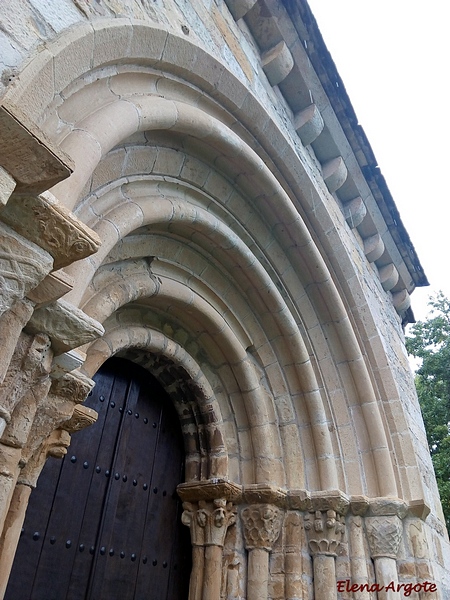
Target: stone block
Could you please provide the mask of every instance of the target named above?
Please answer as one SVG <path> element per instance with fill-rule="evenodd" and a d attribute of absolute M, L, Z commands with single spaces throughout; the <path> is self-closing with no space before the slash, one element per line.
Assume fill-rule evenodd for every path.
<path fill-rule="evenodd" d="M 133 33 L 133 29 L 129 19 L 121 18 L 111 19 L 100 19 L 92 21 L 92 26 L 94 31 L 92 65 L 93 68 L 113 63 L 114 64 L 120 63 L 128 60 L 128 54 Z"/>
<path fill-rule="evenodd" d="M 399 275 L 398 271 L 393 263 L 384 266 L 379 269 L 379 273 L 380 281 L 384 290 L 388 291 L 395 287 L 399 279 Z"/>
<path fill-rule="evenodd" d="M 81 367 L 86 359 L 86 354 L 78 350 L 71 350 L 55 357 L 52 364 L 51 377 L 54 379 L 58 379 L 70 372 Z"/>
<path fill-rule="evenodd" d="M 284 41 L 279 41 L 275 46 L 264 53 L 261 58 L 261 65 L 271 85 L 274 86 L 280 83 L 288 76 L 292 69 L 294 64 L 294 60 L 289 49 Z"/>
<path fill-rule="evenodd" d="M 377 233 L 369 237 L 364 240 L 364 253 L 367 259 L 370 263 L 374 262 L 380 258 L 383 254 L 385 248 L 384 243 L 379 233 Z"/>
<path fill-rule="evenodd" d="M 160 60 L 165 47 L 168 34 L 167 30 L 159 22 L 158 27 L 152 27 L 140 21 L 132 20 L 133 34 L 130 43 L 128 54 L 129 57 L 145 64 L 153 64 Z"/>
<path fill-rule="evenodd" d="M 0 166 L 0 206 L 5 205 L 8 201 L 16 186 L 16 183 L 14 179 L 4 168 Z"/>
<path fill-rule="evenodd" d="M 344 204 L 343 213 L 347 223 L 351 229 L 358 227 L 363 221 L 367 213 L 367 209 L 364 202 L 361 197 L 357 197 Z"/>
<path fill-rule="evenodd" d="M 91 24 L 87 23 L 75 26 L 70 29 L 62 36 L 56 39 L 49 48 L 54 58 L 54 79 L 55 93 L 59 93 L 64 90 L 67 86 L 79 77 L 91 70 L 94 44 L 94 33 Z"/>
<path fill-rule="evenodd" d="M 27 297 L 35 303 L 37 308 L 43 306 L 60 298 L 72 290 L 74 282 L 73 278 L 61 270 L 50 273 L 36 288 L 35 288 L 28 293 Z"/>
<path fill-rule="evenodd" d="M 24 194 L 14 194 L 3 210 L 1 215 L 4 221 L 18 232 L 38 245 L 51 255 L 54 260 L 54 268 L 59 269 L 96 252 L 100 246 L 100 239 L 97 234 L 85 225 L 63 206 L 49 193 L 45 193 L 39 196 Z"/>
<path fill-rule="evenodd" d="M 236 21 L 240 19 L 245 16 L 250 9 L 257 3 L 257 0 L 225 0 L 228 7 L 233 17 Z"/>
<path fill-rule="evenodd" d="M 0 282 L 0 315 L 4 312 L 18 300 L 22 299 L 29 291 L 36 287 L 53 268 L 53 259 L 51 255 L 36 244 L 23 237 L 6 225 L 0 222 L 0 271 L 1 275 Z"/>
<path fill-rule="evenodd" d="M 0 129 L 2 133 L 0 137 L 0 163 L 3 167 L 1 179 L 8 182 L 0 188 L 3 196 L 12 186 L 11 179 L 15 180 L 18 191 L 26 191 L 38 193 L 48 189 L 55 184 L 69 176 L 73 167 L 71 159 L 61 150 L 56 148 L 34 124 L 30 121 L 29 117 L 9 105 L 2 105 L 0 109 Z"/>
<path fill-rule="evenodd" d="M 294 126 L 304 146 L 311 144 L 320 134 L 324 127 L 324 122 L 318 107 L 314 104 L 312 104 L 296 114 L 294 118 Z"/>
<path fill-rule="evenodd" d="M 393 294 L 393 301 L 394 307 L 399 315 L 409 308 L 411 304 L 411 298 L 409 294 L 406 289 L 400 291 Z"/>
<path fill-rule="evenodd" d="M 339 189 L 345 182 L 347 178 L 347 168 L 342 157 L 339 156 L 326 162 L 322 166 L 322 172 L 325 183 L 330 193 L 333 193 Z"/>
<path fill-rule="evenodd" d="M 63 300 L 58 300 L 54 303 L 36 310 L 33 315 L 27 326 L 27 330 L 33 333 L 44 332 L 51 338 L 55 354 L 60 354 L 88 343 L 103 335 L 104 331 L 102 325 L 71 304 Z"/>

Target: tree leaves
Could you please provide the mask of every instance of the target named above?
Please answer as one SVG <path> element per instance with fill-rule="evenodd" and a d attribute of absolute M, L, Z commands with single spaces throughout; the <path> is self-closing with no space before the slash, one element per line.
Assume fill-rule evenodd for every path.
<path fill-rule="evenodd" d="M 409 354 L 421 360 L 421 364 L 416 373 L 415 383 L 424 420 L 428 443 L 436 476 L 447 527 L 450 531 L 450 376 L 450 300 L 445 297 L 443 293 L 439 292 L 436 297 L 431 297 L 429 303 L 431 309 L 429 318 L 422 322 L 417 322 L 411 329 L 411 335 L 406 338 L 406 347 Z"/>

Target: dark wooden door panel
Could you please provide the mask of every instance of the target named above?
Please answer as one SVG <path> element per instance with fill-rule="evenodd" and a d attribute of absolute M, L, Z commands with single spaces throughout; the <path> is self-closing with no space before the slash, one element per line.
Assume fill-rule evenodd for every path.
<path fill-rule="evenodd" d="M 179 600 L 187 597 L 190 556 L 189 532 L 180 529 L 180 504 L 175 488 L 182 479 L 183 454 L 178 420 L 169 399 L 157 382 L 142 369 L 124 360 L 114 359 L 107 362 L 96 377 L 96 386 L 86 403 L 99 412 L 99 419 L 94 426 L 75 435 L 68 454 L 63 461 L 49 460 L 30 501 L 23 533 L 5 600 Z"/>

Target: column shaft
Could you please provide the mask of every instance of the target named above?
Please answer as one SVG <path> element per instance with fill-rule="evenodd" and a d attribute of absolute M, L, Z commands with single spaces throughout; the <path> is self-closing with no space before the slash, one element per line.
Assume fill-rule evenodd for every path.
<path fill-rule="evenodd" d="M 248 567 L 248 583 L 247 600 L 267 600 L 268 594 L 269 564 L 269 552 L 263 548 L 254 548 L 249 550 Z"/>
<path fill-rule="evenodd" d="M 314 568 L 314 584 L 315 600 L 337 600 L 337 590 L 335 566 L 335 558 L 336 557 L 322 554 L 315 555 L 313 560 Z"/>
<path fill-rule="evenodd" d="M 223 548 L 219 546 L 213 545 L 205 547 L 205 561 L 203 585 L 203 593 L 202 600 L 219 600 L 220 596 L 222 576 L 222 560 Z"/>
<path fill-rule="evenodd" d="M 30 495 L 32 490 L 30 486 L 18 484 L 15 488 L 10 505 L 2 535 L 0 541 L 0 598 L 4 597 L 17 546 L 24 521 Z"/>

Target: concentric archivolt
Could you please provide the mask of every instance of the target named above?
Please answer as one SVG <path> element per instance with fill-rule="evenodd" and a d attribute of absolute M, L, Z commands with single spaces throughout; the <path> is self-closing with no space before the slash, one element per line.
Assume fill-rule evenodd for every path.
<path fill-rule="evenodd" d="M 400 496 L 401 483 L 391 461 L 392 439 L 360 338 L 370 338 L 369 330 L 356 333 L 347 307 L 352 300 L 343 296 L 316 235 L 334 224 L 326 210 L 320 211 L 322 221 L 302 218 L 310 201 L 325 205 L 327 192 L 310 183 L 315 176 L 302 158 L 303 149 L 286 132 L 272 126 L 274 136 L 286 145 L 285 160 L 292 160 L 291 148 L 297 148 L 296 164 L 288 166 L 302 194 L 287 184 L 266 151 L 267 137 L 252 124 L 252 115 L 273 125 L 270 117 L 245 88 L 219 62 L 216 88 L 202 76 L 199 55 L 203 52 L 180 37 L 176 40 L 189 56 L 197 56 L 188 69 L 169 62 L 171 33 L 158 31 L 167 44 L 161 50 L 150 44 L 145 57 L 141 46 L 118 65 L 95 60 L 66 81 L 61 76 L 55 99 L 36 110 L 35 118 L 47 135 L 74 159 L 76 167 L 72 176 L 51 191 L 102 237 L 101 251 L 71 268 L 76 284 L 69 300 L 105 325 L 106 336 L 89 347 L 86 369 L 91 375 L 108 356 L 137 348 L 151 356 L 176 355 L 179 368 L 206 391 L 198 397 L 199 406 L 214 406 L 213 429 L 208 430 L 206 446 L 197 441 L 194 449 L 188 450 L 188 477 L 230 477 L 245 482 L 271 483 L 292 488 L 340 489 L 377 496 Z M 340 248 L 342 269 L 357 275 L 350 253 Z M 191 409 L 189 427 L 204 427 L 207 420 L 196 416 Z M 58 70 L 58 53 L 49 44 L 54 68 Z M 119 24 L 134 40 L 130 23 Z M 18 101 L 27 88 L 25 83 L 16 94 Z M 214 445 L 214 431 L 220 432 L 220 443 Z M 75 45 L 83 42 L 82 27 Z"/>

